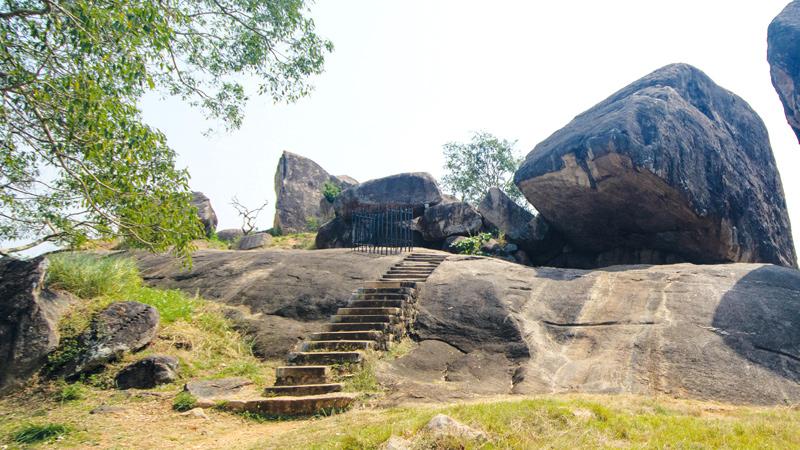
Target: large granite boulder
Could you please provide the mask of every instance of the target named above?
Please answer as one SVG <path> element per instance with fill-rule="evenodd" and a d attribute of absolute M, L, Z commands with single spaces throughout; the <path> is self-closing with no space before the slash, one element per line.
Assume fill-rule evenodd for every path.
<path fill-rule="evenodd" d="M 772 82 L 782 102 L 788 122 L 800 141 L 800 1 L 793 1 L 773 20 L 768 29 L 768 61 L 770 65 Z"/>
<path fill-rule="evenodd" d="M 404 173 L 368 181 L 342 192 L 334 203 L 336 215 L 345 219 L 349 219 L 354 211 L 361 210 L 382 210 L 386 208 L 412 208 L 414 218 L 422 215 L 426 207 L 436 205 L 442 201 L 442 194 L 436 181 L 429 173 Z"/>
<path fill-rule="evenodd" d="M 0 395 L 22 385 L 32 375 L 42 368 L 47 363 L 47 355 L 57 348 L 59 342 L 58 321 L 72 301 L 68 295 L 50 291 L 44 285 L 48 261 L 43 256 L 28 260 L 20 260 L 12 258 L 0 258 Z"/>
<path fill-rule="evenodd" d="M 203 194 L 202 192 L 194 191 L 191 203 L 197 210 L 197 214 L 203 225 L 207 236 L 211 236 L 215 232 L 218 222 L 218 220 L 214 210 L 211 205 L 210 199 Z"/>
<path fill-rule="evenodd" d="M 660 263 L 676 261 L 703 263 L 726 262 L 766 262 L 795 267 L 796 259 L 781 182 L 763 122 L 744 100 L 720 87 L 696 67 L 676 63 L 656 71 L 626 87 L 579 116 L 540 144 L 529 154 L 515 176 L 515 182 L 548 223 L 562 233 L 575 252 L 587 255 L 583 267 L 628 263 Z"/>
<path fill-rule="evenodd" d="M 357 184 L 356 180 L 346 176 L 338 177 L 330 175 L 320 166 L 312 160 L 290 152 L 284 151 L 279 161 L 275 175 L 276 211 L 274 222 L 274 228 L 285 233 L 292 233 L 309 231 L 309 223 L 324 223 L 333 217 L 333 210 L 323 195 L 323 188 L 326 182 L 330 182 L 336 185 L 341 189 L 346 189 Z"/>
<path fill-rule="evenodd" d="M 450 236 L 469 236 L 477 234 L 481 229 L 483 225 L 483 221 L 481 216 L 476 209 L 466 202 L 453 202 L 449 203 L 439 204 L 426 209 L 419 222 L 419 227 L 423 237 L 427 241 L 440 241 Z"/>
<path fill-rule="evenodd" d="M 535 216 L 511 200 L 502 190 L 496 187 L 492 187 L 487 192 L 481 201 L 478 206 L 478 211 L 482 216 L 486 228 L 496 230 L 504 234 L 508 238 L 515 241 L 524 240 L 530 240 L 532 236 L 531 222 Z"/>
<path fill-rule="evenodd" d="M 101 369 L 106 363 L 118 360 L 127 352 L 134 352 L 142 349 L 146 346 L 155 338 L 160 319 L 158 311 L 154 307 L 137 302 L 125 301 L 111 304 L 93 318 L 89 328 L 80 336 L 74 344 L 74 355 L 64 361 L 57 367 L 52 368 L 51 374 L 69 379 L 73 379 L 83 373 L 89 373 Z"/>
<path fill-rule="evenodd" d="M 315 239 L 315 248 L 319 249 L 344 248 L 352 246 L 352 226 L 343 217 L 336 217 L 321 226 L 318 230 Z"/>

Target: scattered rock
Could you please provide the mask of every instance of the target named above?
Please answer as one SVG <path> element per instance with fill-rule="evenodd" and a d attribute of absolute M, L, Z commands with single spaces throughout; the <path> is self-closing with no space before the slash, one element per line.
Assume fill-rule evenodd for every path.
<path fill-rule="evenodd" d="M 628 86 L 586 112 L 534 148 L 515 175 L 515 182 L 543 217 L 564 236 L 574 252 L 585 255 L 585 267 L 632 263 L 661 264 L 680 261 L 700 263 L 739 262 L 765 262 L 794 267 L 796 260 L 782 187 L 764 123 L 743 99 L 715 84 L 706 74 L 691 66 L 677 63 L 658 70 Z"/>
<path fill-rule="evenodd" d="M 494 254 L 499 253 L 502 249 L 499 243 L 496 239 L 492 238 L 481 244 L 481 251 L 490 254 Z"/>
<path fill-rule="evenodd" d="M 205 196 L 202 192 L 194 191 L 193 194 L 193 198 L 191 203 L 197 210 L 197 214 L 204 226 L 206 235 L 210 236 L 215 232 L 218 221 L 216 214 L 211 205 L 209 198 Z"/>
<path fill-rule="evenodd" d="M 52 374 L 70 379 L 74 378 L 82 373 L 95 371 L 102 368 L 107 362 L 118 360 L 124 353 L 137 351 L 143 348 L 151 342 L 155 336 L 159 322 L 159 312 L 151 306 L 136 302 L 118 302 L 112 304 L 96 316 L 92 321 L 88 330 L 78 338 L 76 355 L 59 367 L 55 368 Z"/>
<path fill-rule="evenodd" d="M 89 413 L 93 415 L 112 414 L 120 414 L 126 412 L 125 408 L 119 406 L 107 405 L 101 405 L 89 411 Z"/>
<path fill-rule="evenodd" d="M 177 377 L 179 363 L 176 357 L 161 355 L 153 355 L 142 359 L 131 364 L 122 369 L 117 375 L 115 379 L 117 388 L 122 389 L 128 389 L 132 388 L 141 389 L 147 389 L 155 387 L 160 384 L 164 384 L 174 381 Z"/>
<path fill-rule="evenodd" d="M 204 400 L 212 400 L 211 405 L 213 407 L 213 400 L 232 398 L 239 394 L 249 386 L 253 384 L 250 380 L 242 377 L 234 377 L 230 378 L 226 378 L 210 380 L 203 380 L 191 381 L 185 384 L 184 390 L 197 399 L 199 404 Z"/>
<path fill-rule="evenodd" d="M 229 243 L 232 243 L 243 237 L 245 235 L 241 229 L 226 229 L 217 232 L 217 238 L 221 241 Z"/>
<path fill-rule="evenodd" d="M 58 321 L 72 300 L 68 295 L 50 291 L 43 285 L 48 263 L 44 257 L 39 257 L 29 260 L 20 260 L 12 258 L 0 258 L 0 395 L 22 385 L 46 364 L 48 356 L 59 344 Z"/>
<path fill-rule="evenodd" d="M 479 232 L 483 225 L 482 217 L 470 204 L 463 202 L 453 202 L 445 204 L 439 204 L 426 209 L 419 223 L 419 225 L 423 238 L 428 241 L 440 241 L 450 236 L 458 235 L 465 236 L 473 235 Z"/>
<path fill-rule="evenodd" d="M 354 211 L 363 209 L 412 208 L 414 217 L 420 217 L 427 206 L 432 206 L 438 204 L 442 201 L 442 196 L 436 180 L 429 173 L 404 173 L 368 181 L 342 192 L 334 204 L 336 215 L 348 220 Z"/>
<path fill-rule="evenodd" d="M 786 118 L 800 141 L 800 1 L 793 1 L 773 20 L 768 29 L 768 60 L 770 64 L 772 82 L 783 104 Z"/>
<path fill-rule="evenodd" d="M 476 430 L 459 422 L 452 418 L 443 414 L 436 414 L 428 423 L 425 428 L 429 432 L 435 437 L 454 436 L 461 436 L 471 440 L 486 440 L 487 436 L 484 432 Z"/>
<path fill-rule="evenodd" d="M 383 444 L 382 449 L 385 450 L 411 450 L 413 444 L 411 441 L 398 436 L 392 436 Z"/>
<path fill-rule="evenodd" d="M 276 211 L 274 222 L 274 228 L 286 233 L 309 232 L 309 219 L 313 219 L 320 223 L 324 223 L 332 218 L 332 210 L 328 208 L 322 212 L 321 203 L 324 199 L 323 192 L 323 187 L 326 182 L 331 182 L 344 190 L 358 183 L 348 176 L 338 177 L 329 174 L 312 160 L 290 152 L 284 151 L 279 161 L 275 175 Z"/>
<path fill-rule="evenodd" d="M 244 235 L 240 240 L 238 246 L 238 250 L 249 250 L 267 247 L 271 244 L 272 240 L 272 236 L 270 234 L 261 232 L 262 233 L 257 233 L 248 235 Z"/>
<path fill-rule="evenodd" d="M 203 408 L 197 407 L 179 414 L 182 416 L 189 417 L 198 418 L 206 420 L 210 420 L 209 416 L 208 416 Z"/>

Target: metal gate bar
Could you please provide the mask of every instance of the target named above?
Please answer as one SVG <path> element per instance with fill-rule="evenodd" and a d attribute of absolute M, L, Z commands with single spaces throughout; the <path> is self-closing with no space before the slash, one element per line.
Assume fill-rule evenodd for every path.
<path fill-rule="evenodd" d="M 357 211 L 352 214 L 352 247 L 354 251 L 382 254 L 396 254 L 406 251 L 411 251 L 413 247 L 413 236 L 412 227 L 413 213 L 411 207 L 402 209 L 386 209 L 379 212 L 364 210 Z"/>

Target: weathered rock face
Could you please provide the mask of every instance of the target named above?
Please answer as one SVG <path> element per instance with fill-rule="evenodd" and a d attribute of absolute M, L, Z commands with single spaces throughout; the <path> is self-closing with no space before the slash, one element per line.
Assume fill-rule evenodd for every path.
<path fill-rule="evenodd" d="M 344 218 L 336 217 L 320 227 L 315 238 L 315 248 L 320 249 L 344 248 L 352 246 L 352 227 Z"/>
<path fill-rule="evenodd" d="M 481 215 L 487 228 L 492 229 L 496 229 L 504 234 L 510 239 L 515 241 L 522 240 L 531 240 L 533 233 L 531 229 L 531 222 L 535 216 L 518 205 L 507 196 L 503 191 L 495 187 L 491 187 L 487 192 L 478 207 L 478 211 Z"/>
<path fill-rule="evenodd" d="M 762 264 L 622 266 L 600 270 L 532 268 L 489 258 L 451 255 L 432 275 L 419 293 L 417 321 L 413 325 L 418 346 L 405 356 L 378 366 L 379 379 L 390 389 L 389 401 L 413 398 L 441 400 L 488 394 L 573 392 L 655 394 L 746 403 L 779 404 L 800 402 L 800 271 Z M 290 319 L 303 326 L 328 317 L 366 279 L 373 279 L 401 258 L 396 256 L 378 257 L 341 250 L 295 251 L 279 250 L 258 252 L 210 251 L 197 252 L 191 272 L 182 271 L 180 263 L 166 256 L 137 254 L 145 279 L 158 286 L 176 288 L 248 309 L 252 325 L 264 317 L 272 342 L 296 343 L 298 328 L 288 326 Z"/>
<path fill-rule="evenodd" d="M 254 234 L 246 235 L 241 238 L 238 244 L 238 250 L 248 250 L 262 248 L 266 247 L 270 245 L 272 241 L 272 236 L 267 233 L 256 233 Z"/>
<path fill-rule="evenodd" d="M 793 1 L 773 20 L 768 29 L 768 60 L 770 64 L 772 82 L 782 102 L 788 122 L 800 141 L 800 88 L 800 46 L 800 1 Z"/>
<path fill-rule="evenodd" d="M 432 206 L 438 204 L 442 201 L 442 194 L 435 180 L 429 173 L 404 173 L 368 181 L 357 186 L 343 191 L 334 204 L 336 215 L 348 219 L 354 211 L 362 209 L 389 208 L 412 208 L 414 212 L 414 217 L 419 217 L 423 212 L 426 205 Z"/>
<path fill-rule="evenodd" d="M 744 100 L 718 86 L 702 72 L 688 65 L 678 64 L 665 67 L 624 88 L 577 118 L 535 147 L 515 175 L 515 182 L 544 218 L 564 236 L 575 252 L 586 255 L 585 267 L 633 262 L 656 263 L 683 261 L 703 263 L 726 262 L 766 262 L 795 267 L 796 260 L 782 187 L 763 122 Z"/>
<path fill-rule="evenodd" d="M 159 312 L 151 306 L 136 302 L 127 301 L 114 303 L 98 314 L 93 319 L 88 330 L 79 337 L 76 347 L 79 351 L 73 358 L 54 370 L 53 375 L 62 376 L 68 379 L 74 378 L 82 373 L 91 372 L 99 369 L 108 362 L 118 360 L 124 353 L 140 350 L 149 344 L 155 337 L 159 322 Z"/>
<path fill-rule="evenodd" d="M 276 213 L 273 227 L 287 233 L 292 233 L 308 231 L 308 219 L 314 219 L 319 223 L 323 223 L 332 218 L 332 209 L 324 207 L 321 203 L 324 199 L 322 192 L 325 182 L 332 182 L 342 189 L 346 189 L 358 183 L 350 177 L 344 176 L 340 178 L 329 174 L 315 162 L 309 159 L 290 152 L 284 151 L 279 161 L 275 176 L 276 206 Z"/>
<path fill-rule="evenodd" d="M 453 203 L 439 204 L 426 209 L 418 224 L 424 240 L 430 241 L 440 241 L 450 236 L 469 236 L 478 233 L 484 224 L 481 215 L 470 204 L 463 202 L 451 202 Z"/>
<path fill-rule="evenodd" d="M 59 342 L 58 321 L 71 302 L 70 298 L 66 295 L 49 291 L 43 286 L 48 262 L 42 256 L 31 260 L 20 260 L 9 258 L 0 258 L 0 394 L 20 386 L 32 375 L 44 366 L 47 361 L 47 355 L 56 348 Z"/>
<path fill-rule="evenodd" d="M 217 236 L 219 240 L 225 242 L 232 243 L 241 238 L 245 235 L 241 229 L 224 229 L 226 230 L 221 230 L 217 232 Z"/>
<path fill-rule="evenodd" d="M 114 377 L 118 389 L 148 389 L 156 387 L 157 385 L 171 382 L 177 379 L 177 375 L 179 367 L 179 362 L 177 358 L 165 355 L 152 355 L 135 362 L 125 367 Z"/>
<path fill-rule="evenodd" d="M 211 205 L 210 199 L 201 192 L 194 191 L 193 194 L 193 198 L 191 204 L 198 210 L 198 216 L 203 224 L 207 236 L 211 235 L 215 232 L 218 222 L 217 216 Z"/>

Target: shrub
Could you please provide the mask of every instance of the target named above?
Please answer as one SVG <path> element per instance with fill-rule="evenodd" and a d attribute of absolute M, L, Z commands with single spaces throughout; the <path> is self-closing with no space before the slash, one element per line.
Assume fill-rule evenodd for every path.
<path fill-rule="evenodd" d="M 323 184 L 322 193 L 325 198 L 329 203 L 333 203 L 336 199 L 341 193 L 341 188 L 337 185 L 331 181 L 327 181 Z"/>
<path fill-rule="evenodd" d="M 182 391 L 174 398 L 172 407 L 176 411 L 182 412 L 190 410 L 194 408 L 198 400 L 188 392 Z"/>
<path fill-rule="evenodd" d="M 310 217 L 306 218 L 306 227 L 309 231 L 314 232 L 318 231 L 320 227 L 319 219 L 316 217 L 311 216 L 313 217 Z"/>
<path fill-rule="evenodd" d="M 481 233 L 475 236 L 468 237 L 452 244 L 451 247 L 456 249 L 457 252 L 461 254 L 476 255 L 482 255 L 481 245 L 493 238 L 490 233 Z"/>
<path fill-rule="evenodd" d="M 12 435 L 12 439 L 15 443 L 22 444 L 32 444 L 51 440 L 59 436 L 65 435 L 70 431 L 68 427 L 62 424 L 52 423 L 47 424 L 32 424 L 26 425 L 21 428 Z"/>
<path fill-rule="evenodd" d="M 100 296 L 118 296 L 139 287 L 141 283 L 137 266 L 134 261 L 126 258 L 108 257 L 82 253 L 60 253 L 48 257 L 49 263 L 47 282 L 50 287 L 68 291 L 84 299 L 88 299 Z"/>

